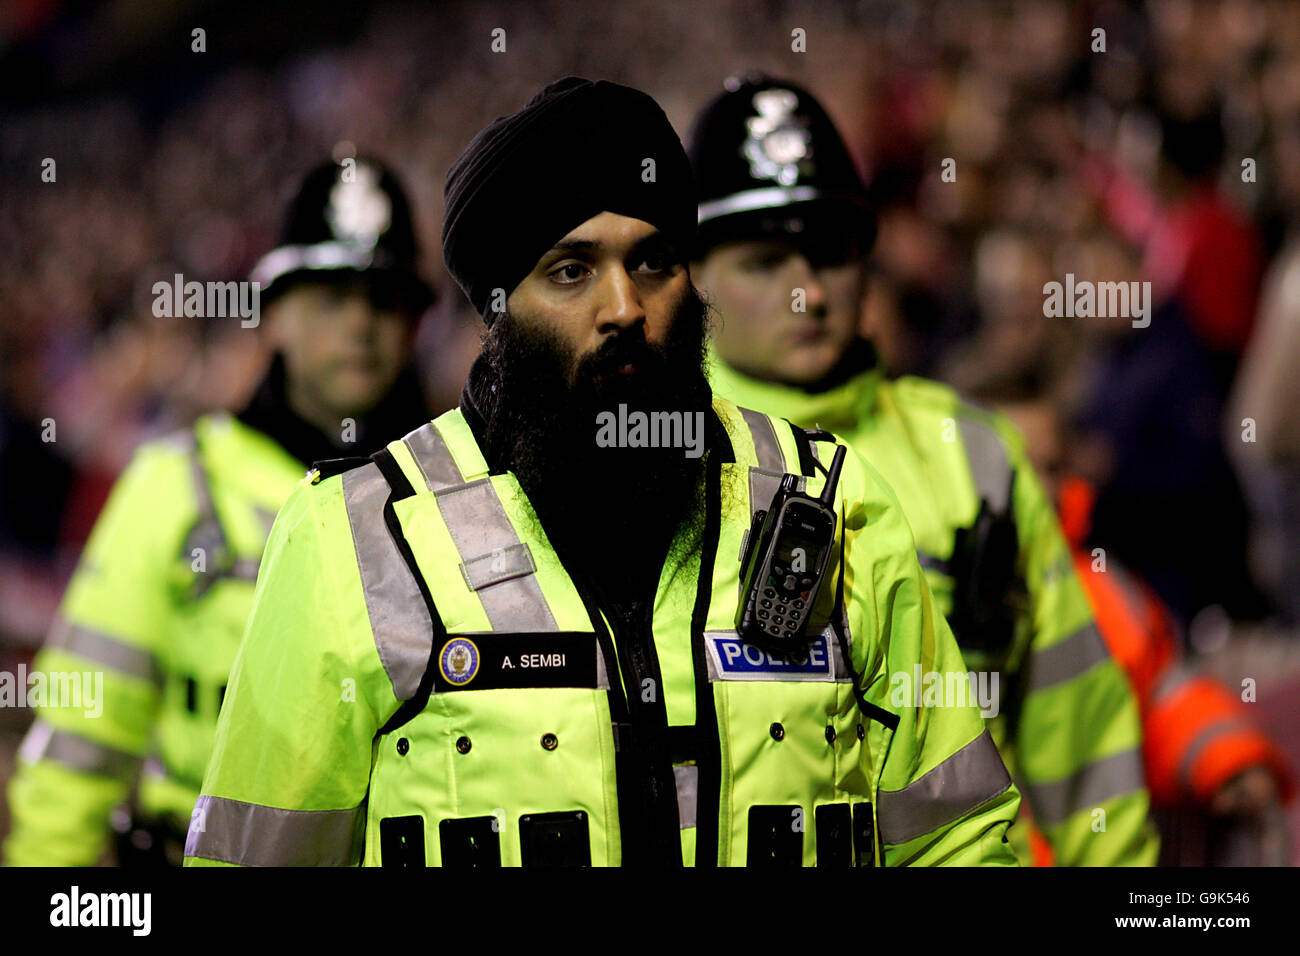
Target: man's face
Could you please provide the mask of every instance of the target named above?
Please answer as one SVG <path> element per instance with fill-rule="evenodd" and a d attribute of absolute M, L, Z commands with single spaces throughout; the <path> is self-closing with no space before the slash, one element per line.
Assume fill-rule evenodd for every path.
<path fill-rule="evenodd" d="M 858 334 L 864 280 L 862 267 L 851 243 L 836 244 L 838 249 L 820 250 L 803 247 L 792 240 L 729 241 L 714 248 L 695 268 L 696 279 L 720 317 L 714 340 L 718 353 L 732 368 L 756 378 L 794 385 L 814 385 L 831 371 Z M 796 289 L 803 289 L 803 311 L 797 311 Z"/>
<path fill-rule="evenodd" d="M 702 428 L 710 416 L 711 392 L 703 368 L 708 309 L 691 284 L 685 263 L 649 223 L 605 212 L 579 225 L 547 252 L 507 300 L 507 313 L 495 319 L 485 336 L 483 355 L 492 386 L 482 391 L 480 411 L 486 419 L 488 459 L 507 462 L 534 506 L 554 547 L 578 561 L 618 549 L 621 564 L 598 563 L 591 573 L 613 573 L 612 588 L 640 580 L 634 570 L 641 563 L 658 561 L 677 529 L 686 529 L 683 541 L 698 537 L 702 512 L 702 458 L 687 457 L 685 447 L 605 447 L 597 444 L 598 416 L 626 405 L 631 413 L 677 412 Z"/>
<path fill-rule="evenodd" d="M 290 391 L 305 396 L 314 408 L 327 409 L 340 418 L 365 414 L 387 394 L 408 359 L 412 322 L 396 307 L 375 297 L 363 280 L 350 283 L 298 283 L 268 306 L 272 342 L 284 355 Z"/>
<path fill-rule="evenodd" d="M 649 345 L 664 346 L 673 319 L 690 292 L 690 274 L 681 254 L 648 222 L 605 211 L 574 228 L 543 255 L 534 268 L 513 291 L 506 302 L 510 316 L 526 330 L 550 330 L 571 355 L 565 378 L 571 386 L 579 364 L 619 337 L 629 340 L 642 336 Z M 604 376 L 625 376 L 634 381 L 639 371 L 634 361 L 597 372 Z"/>

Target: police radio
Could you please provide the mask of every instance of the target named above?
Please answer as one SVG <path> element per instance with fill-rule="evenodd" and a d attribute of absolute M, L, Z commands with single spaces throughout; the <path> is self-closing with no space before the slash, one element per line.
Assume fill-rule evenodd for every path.
<path fill-rule="evenodd" d="M 847 448 L 841 445 L 837 447 L 821 496 L 817 499 L 798 491 L 798 476 L 786 474 L 767 510 L 756 513 L 742 562 L 743 598 L 737 612 L 736 629 L 744 641 L 769 652 L 783 654 L 805 652 L 807 643 L 804 633 L 831 555 L 837 519 L 833 506 L 835 491 Z"/>

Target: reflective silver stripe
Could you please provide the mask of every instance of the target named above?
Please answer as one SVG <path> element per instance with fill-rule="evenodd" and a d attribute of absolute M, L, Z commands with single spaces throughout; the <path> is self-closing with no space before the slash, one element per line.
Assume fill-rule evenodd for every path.
<path fill-rule="evenodd" d="M 1179 665 L 1167 669 L 1158 682 L 1151 696 L 1151 704 L 1153 705 L 1162 701 L 1183 685 L 1198 676 L 1197 672 L 1185 665 Z"/>
<path fill-rule="evenodd" d="M 781 474 L 786 471 L 785 462 L 771 419 L 765 414 L 741 407 L 740 411 L 752 435 L 760 469 Z"/>
<path fill-rule="evenodd" d="M 230 572 L 230 576 L 240 580 L 255 582 L 258 574 L 260 563 L 259 561 L 246 559 L 240 559 L 235 562 Z"/>
<path fill-rule="evenodd" d="M 408 434 L 402 440 L 410 452 L 430 491 L 465 483 L 465 478 L 458 467 L 440 432 L 432 423 L 427 423 Z"/>
<path fill-rule="evenodd" d="M 698 765 L 673 766 L 679 816 L 679 825 L 682 830 L 697 827 L 698 786 Z"/>
<path fill-rule="evenodd" d="M 1205 748 L 1216 738 L 1228 733 L 1249 729 L 1253 726 L 1247 718 L 1234 718 L 1210 726 L 1201 731 L 1188 746 L 1179 762 L 1178 779 L 1185 789 L 1191 791 L 1193 782 L 1192 774 L 1197 760 Z"/>
<path fill-rule="evenodd" d="M 987 729 L 976 738 L 940 764 L 903 789 L 896 791 L 879 790 L 877 815 L 882 844 L 899 845 L 955 822 L 970 812 L 1006 791 L 1011 785 L 1011 780 Z"/>
<path fill-rule="evenodd" d="M 214 543 L 219 551 L 233 555 L 225 529 L 216 510 L 207 473 L 202 461 L 197 434 L 190 430 L 190 440 L 187 446 L 189 462 L 198 515 L 197 528 L 211 528 L 216 537 Z M 228 568 L 212 568 L 207 579 L 198 589 L 198 595 L 205 593 L 218 578 L 231 578 L 252 582 L 256 581 L 260 563 L 260 559 L 235 559 Z M 275 515 L 255 506 L 256 515 L 266 524 L 268 513 L 272 524 Z M 267 524 L 267 535 L 271 526 Z M 191 542 L 186 542 L 187 549 Z"/>
<path fill-rule="evenodd" d="M 206 473 L 201 459 L 196 437 L 189 447 L 189 454 L 188 458 L 198 513 L 201 520 L 215 517 L 215 510 Z M 224 533 L 221 541 L 225 544 Z"/>
<path fill-rule="evenodd" d="M 988 501 L 990 508 L 996 513 L 1004 513 L 1008 507 L 1010 484 L 1012 474 L 1003 442 L 995 430 L 990 426 L 961 417 L 958 424 L 976 488 L 980 497 Z"/>
<path fill-rule="evenodd" d="M 471 590 L 478 590 L 509 579 L 535 573 L 536 567 L 527 544 L 520 541 L 519 544 L 461 563 L 460 569 L 467 585 Z"/>
<path fill-rule="evenodd" d="M 73 733 L 56 729 L 44 719 L 36 719 L 24 740 L 19 752 L 21 758 L 28 762 L 47 760 L 81 772 L 97 774 L 127 781 L 142 762 L 142 758 Z"/>
<path fill-rule="evenodd" d="M 345 472 L 342 476 L 344 500 L 353 537 L 367 610 L 378 653 L 398 700 L 407 700 L 415 694 L 429 660 L 432 637 L 432 621 L 416 582 L 387 528 L 382 514 L 391 487 L 373 462 Z"/>
<path fill-rule="evenodd" d="M 249 866 L 352 866 L 360 862 L 365 826 L 365 804 L 342 810 L 288 810 L 201 794 L 194 809 L 186 841 L 185 856 Z"/>
<path fill-rule="evenodd" d="M 1083 809 L 1095 808 L 1105 801 L 1140 790 L 1145 785 L 1140 749 L 1132 748 L 1092 762 L 1067 778 L 1050 783 L 1026 784 L 1024 788 L 1028 796 L 1034 817 L 1045 827 L 1063 822 L 1075 813 Z"/>
<path fill-rule="evenodd" d="M 550 631 L 559 630 L 535 576 L 535 565 L 527 545 L 519 539 L 489 477 L 466 482 L 441 434 L 430 422 L 403 438 L 429 489 L 437 494 L 439 508 L 461 560 L 461 571 L 469 587 L 477 592 L 494 631 Z"/>
<path fill-rule="evenodd" d="M 107 667 L 117 672 L 161 686 L 162 682 L 161 668 L 155 656 L 145 649 L 129 644 L 102 632 L 69 623 L 64 617 L 58 617 L 46 646 L 61 649 Z"/>
<path fill-rule="evenodd" d="M 749 474 L 751 511 L 751 519 L 759 511 L 768 509 L 785 474 L 751 467 Z"/>
<path fill-rule="evenodd" d="M 719 199 L 699 204 L 697 214 L 699 223 L 729 215 L 761 209 L 777 208 L 818 198 L 823 194 L 818 188 L 807 186 L 783 187 L 777 186 L 747 190 Z"/>
<path fill-rule="evenodd" d="M 521 543 L 489 477 L 438 491 L 438 505 L 453 541 L 466 567 L 501 552 L 519 548 Z M 494 631 L 506 632 L 556 631 L 558 627 L 534 574 L 510 578 L 476 591 Z"/>
<path fill-rule="evenodd" d="M 1109 650 L 1095 623 L 1090 621 L 1068 637 L 1048 647 L 1033 652 L 1027 665 L 1027 684 L 1030 692 L 1036 692 L 1078 677 L 1098 664 L 1111 659 Z"/>

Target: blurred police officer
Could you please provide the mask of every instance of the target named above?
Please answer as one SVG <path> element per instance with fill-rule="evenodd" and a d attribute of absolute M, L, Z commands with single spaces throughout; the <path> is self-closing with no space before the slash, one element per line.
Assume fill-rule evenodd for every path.
<path fill-rule="evenodd" d="M 990 727 L 1060 865 L 1151 864 L 1158 853 L 1143 782 L 1138 709 L 1128 684 L 1099 636 L 1053 513 L 1008 421 L 965 403 L 947 386 L 917 378 L 887 379 L 872 347 L 858 332 L 873 220 L 866 190 L 832 121 L 816 99 L 796 85 L 754 75 L 733 79 L 696 120 L 690 149 L 699 191 L 699 240 L 695 276 L 720 317 L 710 378 L 717 393 L 746 406 L 839 433 L 891 483 L 907 517 L 936 603 L 947 617 L 972 671 L 998 674 L 999 704 Z M 1013 827 L 1012 838 L 1025 863 L 1030 858 L 1023 827 Z"/>
<path fill-rule="evenodd" d="M 496 120 L 473 140 L 449 173 L 442 245 L 449 270 L 491 327 L 460 404 L 372 457 L 322 469 L 295 489 L 278 517 L 186 848 L 187 863 L 250 865 L 831 865 L 1015 862 L 1002 837 L 1019 800 L 975 707 L 888 706 L 888 674 L 915 666 L 960 668 L 960 655 L 944 620 L 933 609 L 900 509 L 876 474 L 850 453 L 832 499 L 839 531 L 815 620 L 791 654 L 765 652 L 738 638 L 741 542 L 783 478 L 818 495 L 837 443 L 712 397 L 702 366 L 706 309 L 692 287 L 686 257 L 696 227 L 689 160 L 661 109 L 649 96 L 624 86 L 569 77 L 547 87 L 519 112 Z M 647 442 L 646 414 L 678 421 L 676 440 Z M 600 418 L 618 413 L 618 441 L 601 442 Z"/>
<path fill-rule="evenodd" d="M 141 446 L 118 481 L 95 527 L 35 671 L 103 673 L 102 713 L 68 706 L 42 706 L 20 752 L 20 769 L 8 788 L 14 823 L 4 849 L 10 865 L 89 865 L 101 858 L 114 809 L 129 800 L 130 811 L 119 811 L 119 859 L 124 863 L 180 864 L 185 833 L 211 748 L 228 674 L 251 607 L 259 564 L 274 515 L 311 462 L 379 445 L 419 423 L 428 415 L 410 356 L 415 324 L 432 299 L 432 290 L 416 275 L 417 247 L 407 199 L 394 176 L 376 161 L 358 158 L 319 166 L 306 177 L 288 211 L 280 245 L 256 264 L 249 279 L 260 282 L 263 324 L 274 353 L 268 373 L 244 410 L 203 415 L 190 428 Z"/>

